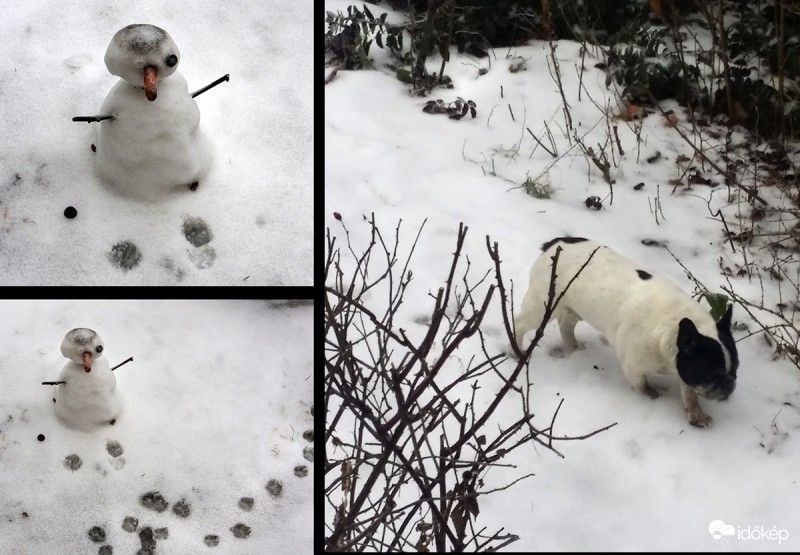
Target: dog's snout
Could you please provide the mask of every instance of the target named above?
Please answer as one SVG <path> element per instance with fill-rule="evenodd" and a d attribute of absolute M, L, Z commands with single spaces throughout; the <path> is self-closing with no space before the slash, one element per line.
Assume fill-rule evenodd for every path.
<path fill-rule="evenodd" d="M 731 381 L 718 384 L 717 386 L 707 390 L 705 393 L 701 393 L 702 396 L 712 400 L 722 401 L 727 400 L 735 388 L 735 381 L 731 380 Z"/>

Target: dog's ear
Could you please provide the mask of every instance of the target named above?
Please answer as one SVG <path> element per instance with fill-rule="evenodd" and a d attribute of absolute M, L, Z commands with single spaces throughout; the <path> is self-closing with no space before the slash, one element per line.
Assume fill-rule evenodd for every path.
<path fill-rule="evenodd" d="M 687 318 L 680 319 L 677 341 L 677 346 L 680 353 L 687 354 L 692 352 L 698 346 L 698 339 L 701 335 L 691 320 Z"/>
<path fill-rule="evenodd" d="M 723 333 L 730 335 L 730 329 L 732 321 L 732 310 L 733 304 L 729 304 L 726 311 L 722 317 L 716 324 L 718 332 Z"/>

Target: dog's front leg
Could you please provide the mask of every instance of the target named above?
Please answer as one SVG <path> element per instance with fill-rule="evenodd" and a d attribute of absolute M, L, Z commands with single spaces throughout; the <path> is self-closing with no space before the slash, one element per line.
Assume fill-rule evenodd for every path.
<path fill-rule="evenodd" d="M 681 381 L 681 394 L 685 412 L 689 423 L 698 427 L 708 427 L 712 421 L 711 417 L 705 414 L 699 405 L 697 396 L 694 390 Z"/>

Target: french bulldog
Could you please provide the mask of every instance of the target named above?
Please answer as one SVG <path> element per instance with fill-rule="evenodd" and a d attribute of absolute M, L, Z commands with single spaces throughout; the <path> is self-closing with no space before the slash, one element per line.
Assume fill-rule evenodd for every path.
<path fill-rule="evenodd" d="M 543 252 L 531 269 L 529 286 L 515 320 L 516 343 L 522 351 L 525 334 L 541 325 L 548 300 L 553 259 L 557 249 L 561 249 L 556 266 L 554 301 L 567 289 L 551 314 L 558 322 L 565 355 L 579 347 L 573 330 L 582 319 L 598 330 L 615 349 L 624 374 L 633 387 L 654 399 L 660 395 L 647 383 L 646 374 L 678 375 L 685 414 L 690 424 L 706 428 L 713 419 L 704 413 L 698 402 L 698 395 L 712 400 L 725 400 L 734 390 L 739 357 L 731 332 L 732 304 L 718 323 L 696 302 L 667 280 L 653 276 L 616 252 L 595 242 L 580 237 L 559 237 L 542 245 Z"/>

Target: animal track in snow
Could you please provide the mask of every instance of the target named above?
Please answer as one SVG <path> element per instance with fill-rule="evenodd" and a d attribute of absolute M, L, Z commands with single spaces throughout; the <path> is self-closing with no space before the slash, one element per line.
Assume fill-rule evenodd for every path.
<path fill-rule="evenodd" d="M 238 523 L 230 528 L 231 531 L 235 537 L 240 538 L 247 538 L 251 532 L 251 528 L 246 525 L 242 523 Z"/>
<path fill-rule="evenodd" d="M 188 242 L 197 248 L 207 244 L 213 239 L 213 235 L 207 223 L 202 218 L 196 217 L 185 217 L 183 225 L 183 233 Z"/>
<path fill-rule="evenodd" d="M 189 256 L 190 261 L 199 269 L 206 269 L 212 266 L 216 258 L 215 250 L 209 246 L 204 246 L 203 248 L 194 250 L 194 252 L 190 251 Z"/>
<path fill-rule="evenodd" d="M 160 513 L 166 510 L 168 506 L 168 503 L 159 492 L 149 492 L 141 496 L 140 501 L 143 506 L 156 511 Z"/>
<path fill-rule="evenodd" d="M 106 538 L 106 534 L 104 528 L 97 526 L 95 526 L 89 530 L 88 535 L 90 539 L 94 542 L 100 543 L 104 542 Z"/>
<path fill-rule="evenodd" d="M 173 505 L 173 512 L 180 517 L 185 518 L 189 516 L 191 512 L 191 508 L 190 504 L 183 499 L 182 499 Z"/>
<path fill-rule="evenodd" d="M 132 241 L 121 241 L 112 246 L 109 256 L 111 261 L 124 270 L 129 270 L 138 265 L 142 257 L 141 251 L 138 248 Z"/>
<path fill-rule="evenodd" d="M 108 440 L 106 446 L 107 451 L 112 458 L 109 460 L 110 466 L 116 470 L 120 470 L 125 467 L 126 462 L 125 458 L 121 456 L 125 451 L 119 442 L 115 440 Z"/>
<path fill-rule="evenodd" d="M 129 532 L 135 532 L 138 527 L 139 521 L 134 517 L 128 516 L 124 518 L 122 526 L 123 529 Z"/>
<path fill-rule="evenodd" d="M 64 466 L 70 470 L 75 471 L 79 469 L 83 464 L 81 459 L 78 455 L 74 454 L 70 454 L 65 458 L 64 462 Z"/>
<path fill-rule="evenodd" d="M 168 257 L 164 257 L 159 263 L 162 267 L 175 277 L 178 282 L 182 281 L 186 274 L 185 270 L 176 263 L 172 258 Z"/>
<path fill-rule="evenodd" d="M 202 218 L 185 216 L 182 228 L 183 234 L 186 240 L 196 248 L 189 251 L 189 260 L 199 269 L 206 269 L 212 266 L 216 258 L 215 250 L 207 244 L 213 239 L 213 234 L 209 226 Z"/>
<path fill-rule="evenodd" d="M 106 446 L 107 452 L 113 457 L 118 457 L 124 453 L 124 450 L 119 442 L 115 440 L 108 440 Z"/>
<path fill-rule="evenodd" d="M 274 497 L 278 497 L 282 495 L 283 487 L 282 483 L 279 481 L 274 479 L 270 479 L 266 486 L 267 491 Z"/>

